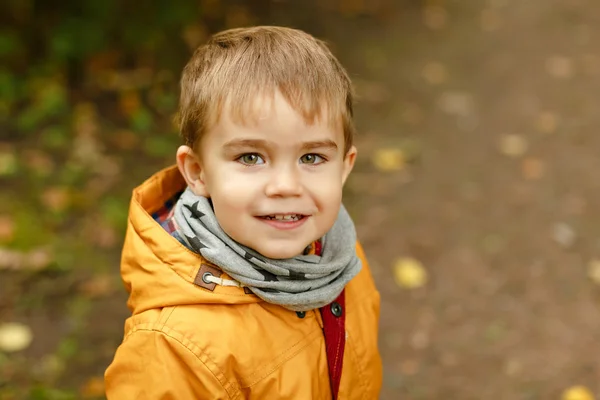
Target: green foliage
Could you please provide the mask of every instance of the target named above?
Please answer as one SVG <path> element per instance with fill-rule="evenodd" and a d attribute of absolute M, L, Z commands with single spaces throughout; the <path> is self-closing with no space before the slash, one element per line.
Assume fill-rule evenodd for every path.
<path fill-rule="evenodd" d="M 77 397 L 74 393 L 46 387 L 42 386 L 38 386 L 31 389 L 27 399 L 32 400 L 76 400 Z"/>
<path fill-rule="evenodd" d="M 127 218 L 128 208 L 128 203 L 122 199 L 115 197 L 106 197 L 102 202 L 101 207 L 101 211 L 103 218 L 107 221 L 110 226 L 117 228 L 123 228 L 125 224 Z"/>
<path fill-rule="evenodd" d="M 197 3 L 184 0 L 160 0 L 142 5 L 111 0 L 99 1 L 82 1 L 68 0 L 54 4 L 41 2 L 34 7 L 32 2 L 11 2 L 8 12 L 15 18 L 0 31 L 0 57 L 10 61 L 0 71 L 0 122 L 8 124 L 8 128 L 22 133 L 37 134 L 42 130 L 53 148 L 63 143 L 64 135 L 54 127 L 67 125 L 71 111 L 70 96 L 66 89 L 83 85 L 88 82 L 101 81 L 103 70 L 127 69 L 150 66 L 156 72 L 165 67 L 181 66 L 187 55 L 181 32 L 186 26 L 199 20 L 200 8 Z M 172 113 L 176 105 L 175 86 L 170 86 L 147 107 L 143 105 L 129 117 L 130 128 L 138 132 L 145 132 L 156 127 L 153 113 Z M 103 52 L 113 52 L 117 60 L 103 65 Z M 96 98 L 86 98 L 94 103 Z M 96 69 L 89 69 L 92 64 Z M 93 57 L 99 57 L 99 62 Z"/>

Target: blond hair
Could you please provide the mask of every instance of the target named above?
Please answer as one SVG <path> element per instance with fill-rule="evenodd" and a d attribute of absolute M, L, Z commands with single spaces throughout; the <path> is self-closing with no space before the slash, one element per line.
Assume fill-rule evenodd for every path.
<path fill-rule="evenodd" d="M 273 95 L 278 90 L 290 105 L 310 124 L 326 115 L 330 125 L 343 128 L 346 153 L 352 145 L 354 132 L 353 117 L 353 92 L 351 82 L 346 71 L 323 42 L 300 30 L 282 27 L 260 26 L 227 30 L 212 36 L 207 43 L 197 49 L 184 69 L 182 74 L 179 119 L 181 134 L 186 145 L 196 148 L 201 137 L 212 125 L 217 123 L 225 106 L 236 121 L 243 122 L 250 116 L 252 104 L 258 94 Z"/>

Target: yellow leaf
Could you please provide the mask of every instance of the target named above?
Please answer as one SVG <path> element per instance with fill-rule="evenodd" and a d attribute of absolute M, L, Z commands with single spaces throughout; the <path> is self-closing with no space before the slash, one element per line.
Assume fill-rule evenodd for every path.
<path fill-rule="evenodd" d="M 524 155 L 528 148 L 528 142 L 523 136 L 515 134 L 506 134 L 501 137 L 499 145 L 500 151 L 503 154 L 510 157 L 518 157 Z"/>
<path fill-rule="evenodd" d="M 572 60 L 570 58 L 563 56 L 554 56 L 547 59 L 546 64 L 546 70 L 552 77 L 557 78 L 566 79 L 571 78 L 574 74 L 574 69 Z"/>
<path fill-rule="evenodd" d="M 595 400 L 594 396 L 590 390 L 583 386 L 573 386 L 563 392 L 561 400 Z"/>
<path fill-rule="evenodd" d="M 402 287 L 410 289 L 422 287 L 427 281 L 427 272 L 418 260 L 411 258 L 399 258 L 394 265 L 394 276 L 397 284 Z"/>
<path fill-rule="evenodd" d="M 592 259 L 588 264 L 588 276 L 594 283 L 599 284 L 600 284 L 600 260 L 598 259 Z"/>
<path fill-rule="evenodd" d="M 17 352 L 26 349 L 31 343 L 33 339 L 33 335 L 31 329 L 26 325 L 18 323 L 7 323 L 0 325 L 0 351 L 5 352 Z"/>
<path fill-rule="evenodd" d="M 17 158 L 15 154 L 10 152 L 4 152 L 0 150 L 0 176 L 6 176 L 13 175 L 17 172 L 18 166 L 18 162 Z"/>
<path fill-rule="evenodd" d="M 403 169 L 405 166 L 406 161 L 404 152 L 400 149 L 396 148 L 384 148 L 376 151 L 373 157 L 373 162 L 376 168 L 382 171 L 388 172 L 389 171 L 395 171 Z"/>

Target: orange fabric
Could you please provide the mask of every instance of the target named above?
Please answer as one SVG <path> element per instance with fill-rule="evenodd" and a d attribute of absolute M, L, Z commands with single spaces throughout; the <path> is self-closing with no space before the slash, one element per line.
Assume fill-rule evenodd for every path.
<path fill-rule="evenodd" d="M 299 318 L 296 313 L 266 302 L 240 288 L 218 286 L 212 291 L 196 286 L 194 281 L 203 259 L 183 246 L 150 217 L 165 201 L 184 188 L 185 183 L 176 168 L 171 167 L 156 174 L 135 190 L 131 201 L 127 232 L 122 255 L 121 271 L 125 286 L 130 294 L 128 305 L 133 314 L 125 323 L 124 339 L 105 375 L 105 380 L 108 400 L 136 399 L 302 399 L 331 400 L 326 350 L 319 310 L 307 312 L 305 318 Z M 378 399 L 382 378 L 381 362 L 377 342 L 380 300 L 361 246 L 357 242 L 357 253 L 363 262 L 363 269 L 345 288 L 346 340 L 342 374 L 338 399 Z"/>

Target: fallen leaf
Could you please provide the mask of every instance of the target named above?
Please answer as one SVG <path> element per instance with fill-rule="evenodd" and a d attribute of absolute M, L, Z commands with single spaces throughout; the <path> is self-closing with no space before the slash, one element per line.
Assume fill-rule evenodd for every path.
<path fill-rule="evenodd" d="M 85 281 L 80 287 L 81 292 L 90 298 L 94 298 L 108 295 L 113 291 L 114 287 L 114 282 L 111 275 L 100 275 L 99 276 L 95 276 Z"/>
<path fill-rule="evenodd" d="M 117 132 L 111 139 L 114 144 L 123 150 L 131 150 L 135 148 L 139 145 L 140 135 L 137 134 L 130 130 L 122 129 Z"/>
<path fill-rule="evenodd" d="M 522 364 L 519 360 L 515 359 L 510 359 L 505 362 L 504 370 L 505 374 L 509 376 L 514 377 L 520 374 L 523 368 Z"/>
<path fill-rule="evenodd" d="M 563 392 L 561 400 L 594 400 L 595 398 L 591 391 L 584 386 L 572 386 Z"/>
<path fill-rule="evenodd" d="M 555 132 L 558 124 L 558 118 L 555 113 L 550 112 L 546 111 L 541 113 L 538 117 L 536 121 L 536 128 L 539 132 L 546 133 L 551 133 Z"/>
<path fill-rule="evenodd" d="M 572 60 L 568 57 L 555 55 L 551 57 L 546 60 L 546 70 L 551 76 L 555 78 L 566 79 L 571 78 L 574 74 L 574 69 Z"/>
<path fill-rule="evenodd" d="M 29 252 L 24 252 L 12 250 L 4 248 L 0 248 L 0 270 L 13 270 L 17 271 L 22 270 L 31 270 L 36 271 L 48 267 L 52 261 L 52 255 L 47 249 L 36 249 Z"/>
<path fill-rule="evenodd" d="M 523 136 L 516 134 L 504 134 L 500 139 L 499 148 L 501 153 L 509 157 L 517 157 L 521 156 L 526 153 L 528 148 L 528 144 L 527 140 Z"/>
<path fill-rule="evenodd" d="M 386 172 L 402 170 L 405 167 L 406 159 L 404 152 L 400 149 L 396 148 L 384 148 L 376 151 L 373 157 L 373 162 L 375 166 L 378 170 Z"/>
<path fill-rule="evenodd" d="M 15 154 L 11 152 L 8 151 L 4 152 L 0 152 L 0 176 L 6 176 L 13 175 L 17 172 L 18 166 L 17 158 Z"/>
<path fill-rule="evenodd" d="M 36 270 L 40 270 L 49 266 L 52 261 L 52 256 L 50 252 L 46 249 L 39 248 L 41 249 L 35 249 L 27 253 L 26 254 L 26 264 L 29 269 Z"/>
<path fill-rule="evenodd" d="M 13 218 L 8 215 L 0 215 L 0 242 L 6 242 L 11 241 L 14 235 L 15 227 Z"/>
<path fill-rule="evenodd" d="M 438 62 L 431 62 L 424 66 L 422 74 L 424 78 L 429 84 L 434 85 L 439 85 L 447 80 L 447 72 L 446 67 L 442 64 Z"/>
<path fill-rule="evenodd" d="M 27 166 L 40 175 L 47 175 L 51 174 L 54 170 L 55 166 L 54 162 L 50 156 L 45 153 L 38 150 L 31 149 L 23 152 L 23 159 Z"/>
<path fill-rule="evenodd" d="M 422 287 L 427 281 L 427 273 L 424 267 L 418 260 L 411 258 L 399 258 L 394 265 L 394 275 L 396 283 L 401 287 L 410 289 Z"/>
<path fill-rule="evenodd" d="M 522 165 L 522 173 L 525 179 L 530 180 L 536 180 L 542 178 L 545 172 L 545 165 L 543 161 L 537 158 L 529 157 L 524 159 Z"/>
<path fill-rule="evenodd" d="M 410 339 L 410 344 L 413 349 L 418 350 L 422 350 L 428 347 L 430 342 L 428 333 L 427 332 L 423 330 L 419 330 L 412 335 Z"/>
<path fill-rule="evenodd" d="M 81 387 L 80 392 L 81 396 L 85 399 L 95 398 L 102 397 L 105 393 L 104 377 L 92 377 L 85 382 L 85 384 Z"/>
<path fill-rule="evenodd" d="M 588 264 L 588 277 L 595 283 L 600 285 L 600 259 L 592 259 Z"/>
<path fill-rule="evenodd" d="M 447 12 L 443 7 L 435 5 L 428 5 L 423 10 L 423 21 L 424 25 L 433 30 L 437 30 L 442 29 L 446 25 L 447 19 Z"/>
<path fill-rule="evenodd" d="M 55 212 L 59 212 L 63 211 L 68 207 L 70 198 L 69 193 L 67 189 L 62 187 L 53 187 L 45 190 L 42 196 L 42 203 L 49 209 Z"/>
<path fill-rule="evenodd" d="M 128 117 L 132 116 L 140 109 L 141 103 L 139 92 L 134 90 L 126 90 L 121 93 L 119 101 L 120 108 L 124 115 Z"/>
<path fill-rule="evenodd" d="M 447 114 L 458 116 L 466 116 L 472 114 L 475 108 L 475 104 L 472 95 L 468 93 L 455 91 L 457 92 L 448 92 L 442 93 L 438 101 L 438 105 L 441 110 Z"/>
<path fill-rule="evenodd" d="M 566 223 L 562 222 L 561 223 L 557 223 L 553 226 L 552 235 L 553 239 L 564 248 L 568 248 L 572 246 L 575 242 L 577 237 L 576 233 L 572 227 Z"/>
<path fill-rule="evenodd" d="M 5 352 L 17 352 L 26 349 L 31 343 L 33 339 L 33 334 L 30 328 L 26 325 L 19 323 L 5 323 L 0 325 L 0 351 Z"/>

